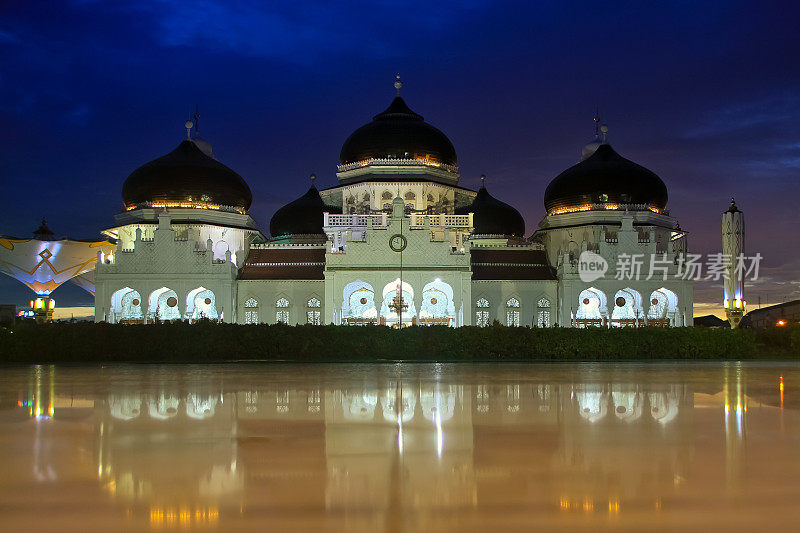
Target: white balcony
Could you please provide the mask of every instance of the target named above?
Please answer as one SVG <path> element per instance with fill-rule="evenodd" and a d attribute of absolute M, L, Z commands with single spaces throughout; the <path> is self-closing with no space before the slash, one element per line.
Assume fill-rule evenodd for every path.
<path fill-rule="evenodd" d="M 323 226 L 327 229 L 350 229 L 367 227 L 370 219 L 374 228 L 385 227 L 389 224 L 387 213 L 373 214 L 335 214 L 325 213 Z M 473 228 L 473 214 L 460 215 L 444 214 L 435 215 L 411 213 L 410 218 L 410 228 L 423 228 L 427 218 L 431 228 L 468 229 Z"/>

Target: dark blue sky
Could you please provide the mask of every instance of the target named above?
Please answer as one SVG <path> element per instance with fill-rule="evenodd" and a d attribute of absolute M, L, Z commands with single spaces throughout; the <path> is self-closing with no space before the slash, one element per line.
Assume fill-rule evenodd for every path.
<path fill-rule="evenodd" d="M 217 158 L 244 176 L 254 192 L 253 216 L 265 232 L 272 212 L 307 189 L 309 173 L 317 173 L 320 187 L 334 186 L 338 152 L 346 136 L 390 103 L 394 73 L 403 75 L 405 101 L 450 137 L 458 152 L 463 186 L 478 187 L 480 173 L 487 173 L 489 191 L 520 209 L 531 233 L 543 216 L 542 195 L 549 180 L 577 160 L 581 146 L 592 139 L 592 116 L 598 106 L 610 128 L 609 140 L 619 153 L 657 172 L 669 187 L 669 207 L 690 235 L 690 250 L 709 253 L 720 249 L 720 215 L 733 194 L 747 217 L 747 250 L 764 254 L 762 281 L 752 288 L 747 300 L 779 301 L 800 295 L 800 60 L 800 8 L 795 2 L 715 1 L 638 2 L 489 2 L 469 0 L 450 2 L 274 2 L 203 0 L 183 2 L 165 0 L 36 2 L 6 0 L 0 8 L 0 234 L 28 236 L 44 214 L 56 234 L 90 238 L 113 223 L 113 215 L 121 209 L 121 183 L 134 168 L 173 149 L 185 134 L 182 124 L 197 103 L 201 110 L 201 135 L 212 142 Z M 27 302 L 28 290 L 8 278 L 0 280 L 0 301 Z M 77 289 L 59 289 L 54 296 L 63 304 L 91 301 Z M 721 290 L 716 284 L 700 284 L 697 301 L 719 302 Z"/>

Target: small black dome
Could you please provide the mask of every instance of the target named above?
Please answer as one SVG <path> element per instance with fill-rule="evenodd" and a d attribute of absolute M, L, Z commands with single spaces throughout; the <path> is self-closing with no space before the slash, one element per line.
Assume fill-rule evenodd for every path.
<path fill-rule="evenodd" d="M 525 232 L 525 221 L 521 214 L 513 207 L 495 198 L 489 194 L 483 185 L 479 190 L 472 204 L 456 209 L 456 214 L 463 214 L 474 213 L 473 218 L 474 234 L 514 236 L 523 237 Z"/>
<path fill-rule="evenodd" d="M 663 181 L 653 172 L 621 156 L 608 144 L 600 144 L 591 156 L 564 171 L 551 181 L 545 192 L 544 199 L 545 208 L 548 213 L 559 210 L 568 210 L 589 204 L 600 203 L 625 204 L 643 204 L 659 210 L 666 209 L 668 196 L 667 189 Z"/>
<path fill-rule="evenodd" d="M 424 159 L 428 157 L 430 161 L 452 165 L 458 165 L 455 149 L 446 135 L 436 128 L 425 122 L 422 116 L 410 110 L 401 97 L 397 96 L 385 111 L 375 116 L 372 121 L 356 130 L 345 142 L 340 153 L 340 165 L 372 159 L 394 158 L 401 159 Z"/>
<path fill-rule="evenodd" d="M 123 182 L 122 195 L 125 206 L 131 208 L 147 202 L 166 203 L 204 202 L 217 205 L 234 207 L 245 212 L 250 208 L 252 197 L 250 189 L 241 176 L 205 153 L 193 140 L 184 140 L 170 153 L 138 168 Z"/>
<path fill-rule="evenodd" d="M 271 218 L 270 225 L 270 232 L 273 238 L 288 235 L 323 235 L 324 212 L 335 212 L 335 209 L 325 204 L 315 186 L 312 185 L 304 195 L 278 209 Z"/>

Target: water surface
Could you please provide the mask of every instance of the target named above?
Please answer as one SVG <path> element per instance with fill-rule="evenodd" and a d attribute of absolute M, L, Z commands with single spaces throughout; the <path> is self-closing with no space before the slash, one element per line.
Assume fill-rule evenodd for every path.
<path fill-rule="evenodd" d="M 793 530 L 800 516 L 800 366 L 781 364 L 609 364 L 491 365 L 265 365 L 61 367 L 44 366 L 4 368 L 0 379 L 0 531 L 184 530 L 357 531 L 618 530 L 738 531 L 783 527 Z"/>

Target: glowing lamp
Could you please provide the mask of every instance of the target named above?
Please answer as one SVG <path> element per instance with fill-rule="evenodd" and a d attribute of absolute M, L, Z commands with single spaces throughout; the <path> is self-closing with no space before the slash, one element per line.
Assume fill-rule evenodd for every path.
<path fill-rule="evenodd" d="M 723 303 L 725 309 L 728 309 L 729 307 L 729 303 L 728 299 L 725 299 Z"/>
<path fill-rule="evenodd" d="M 785 326 L 786 322 L 784 319 L 781 319 L 777 321 L 777 326 Z"/>

